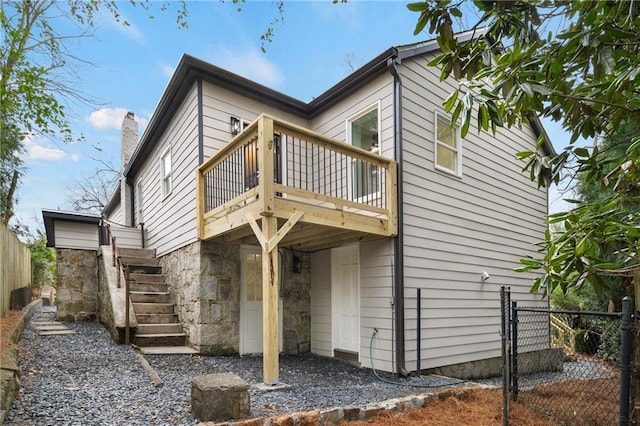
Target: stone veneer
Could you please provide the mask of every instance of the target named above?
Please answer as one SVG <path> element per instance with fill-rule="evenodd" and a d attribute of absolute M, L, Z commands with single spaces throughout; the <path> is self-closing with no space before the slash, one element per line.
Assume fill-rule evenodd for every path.
<path fill-rule="evenodd" d="M 203 354 L 212 355 L 225 355 L 238 354 L 240 339 L 239 333 L 241 288 L 240 283 L 240 245 L 209 242 L 196 242 L 161 257 L 160 261 L 180 319 L 192 345 Z M 310 257 L 305 254 L 296 254 L 302 264 L 302 273 L 293 273 L 293 254 L 283 249 L 283 279 L 281 295 L 283 299 L 283 345 L 284 353 L 308 352 L 310 347 Z"/>
<path fill-rule="evenodd" d="M 95 250 L 66 249 L 56 249 L 57 265 L 57 319 L 65 321 L 77 321 L 96 320 L 98 312 L 98 271 L 97 254 Z"/>

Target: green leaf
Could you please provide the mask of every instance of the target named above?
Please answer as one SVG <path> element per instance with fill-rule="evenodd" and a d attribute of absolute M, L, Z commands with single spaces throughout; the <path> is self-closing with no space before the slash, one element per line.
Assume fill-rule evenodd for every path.
<path fill-rule="evenodd" d="M 443 105 L 445 110 L 445 111 L 450 112 L 455 104 L 458 98 L 458 93 L 460 93 L 456 90 L 457 91 L 452 92 L 449 96 L 445 101 Z"/>
<path fill-rule="evenodd" d="M 425 10 L 427 10 L 427 6 L 428 6 L 426 2 L 420 2 L 416 3 L 411 3 L 407 4 L 407 8 L 411 11 L 416 12 L 421 12 Z"/>

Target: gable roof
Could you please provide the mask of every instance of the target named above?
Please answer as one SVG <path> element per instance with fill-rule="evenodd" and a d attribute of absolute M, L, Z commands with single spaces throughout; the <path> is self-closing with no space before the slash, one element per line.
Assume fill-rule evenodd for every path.
<path fill-rule="evenodd" d="M 173 115 L 192 86 L 199 80 L 204 80 L 231 91 L 306 119 L 312 118 L 346 97 L 379 75 L 386 72 L 393 60 L 400 64 L 403 59 L 410 58 L 439 50 L 436 40 L 422 42 L 389 48 L 368 62 L 308 103 L 304 102 L 187 54 L 183 55 L 160 100 L 151 118 L 124 171 L 125 178 L 136 174 L 153 148 L 160 135 L 169 123 Z M 545 148 L 552 154 L 553 148 L 539 120 L 536 117 L 530 121 L 537 136 L 544 134 L 547 141 Z M 482 36 L 485 30 L 475 30 L 458 34 L 459 41 L 466 41 Z"/>

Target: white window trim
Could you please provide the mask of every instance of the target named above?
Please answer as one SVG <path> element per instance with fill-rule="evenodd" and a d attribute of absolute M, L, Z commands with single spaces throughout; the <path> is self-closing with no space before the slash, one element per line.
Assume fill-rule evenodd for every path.
<path fill-rule="evenodd" d="M 353 145 L 351 127 L 351 123 L 356 120 L 377 109 L 378 148 L 377 152 L 371 151 L 371 152 L 381 156 L 382 148 L 381 125 L 381 100 L 377 100 L 375 103 L 367 107 L 346 119 L 345 122 L 346 140 L 348 145 Z M 350 164 L 347 176 L 348 190 L 349 198 L 353 201 L 359 203 L 376 200 L 382 196 L 381 190 L 374 193 L 368 194 L 362 197 L 355 197 L 353 193 L 352 167 Z"/>
<path fill-rule="evenodd" d="M 167 198 L 172 192 L 173 188 L 173 159 L 171 153 L 171 147 L 169 146 L 162 154 L 160 157 L 161 186 L 161 190 L 163 195 L 163 199 Z M 165 158 L 168 154 L 170 158 L 171 169 L 168 175 L 165 172 Z M 165 184 L 167 177 L 169 176 L 171 185 L 168 191 L 166 191 Z"/>
<path fill-rule="evenodd" d="M 454 150 L 455 171 L 438 164 L 437 149 L 440 144 L 451 150 L 451 147 L 438 141 L 438 117 L 450 123 L 451 123 L 451 116 L 436 110 L 434 113 L 434 126 L 433 130 L 434 146 L 434 163 L 435 169 L 457 177 L 462 177 L 462 139 L 460 135 L 460 129 L 457 124 L 453 127 L 456 144 L 456 149 Z"/>

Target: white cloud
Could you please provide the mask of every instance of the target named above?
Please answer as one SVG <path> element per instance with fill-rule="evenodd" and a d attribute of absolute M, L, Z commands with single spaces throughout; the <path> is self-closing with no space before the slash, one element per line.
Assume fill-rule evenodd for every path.
<path fill-rule="evenodd" d="M 232 50 L 226 47 L 219 47 L 216 51 L 216 59 L 215 63 L 219 63 L 221 67 L 267 86 L 271 87 L 276 86 L 280 86 L 284 79 L 281 71 L 278 66 L 268 61 L 263 53 L 255 49 L 249 49 L 245 50 L 236 48 Z"/>
<path fill-rule="evenodd" d="M 92 127 L 103 130 L 112 129 L 121 130 L 122 122 L 129 110 L 125 108 L 119 107 L 117 108 L 103 108 L 92 112 L 86 120 Z M 136 114 L 135 119 L 138 123 L 141 130 L 142 130 L 148 125 L 148 119 L 137 115 Z"/>
<path fill-rule="evenodd" d="M 46 146 L 42 143 L 36 141 L 32 134 L 24 138 L 22 142 L 25 151 L 22 156 L 24 160 L 30 160 L 62 161 L 70 155 L 58 148 L 54 148 Z M 78 161 L 73 159 L 74 153 L 71 157 L 73 161 Z"/>
<path fill-rule="evenodd" d="M 119 107 L 120 108 L 103 108 L 92 112 L 89 116 L 87 120 L 93 127 L 100 129 L 121 129 L 122 121 L 128 111 L 127 109 Z"/>

